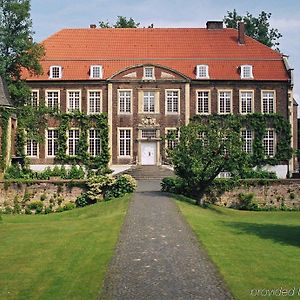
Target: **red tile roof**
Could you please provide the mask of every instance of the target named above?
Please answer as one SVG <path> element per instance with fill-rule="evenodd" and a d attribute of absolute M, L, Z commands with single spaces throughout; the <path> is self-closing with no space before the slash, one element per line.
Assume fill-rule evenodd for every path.
<path fill-rule="evenodd" d="M 288 74 L 285 68 L 281 54 L 246 36 L 244 45 L 239 45 L 237 41 L 237 31 L 233 29 L 212 29 L 214 30 L 195 28 L 155 28 L 117 29 L 64 29 L 47 38 L 43 43 L 47 54 L 41 62 L 45 73 L 40 76 L 31 76 L 24 71 L 24 77 L 30 80 L 49 80 L 48 70 L 51 65 L 60 65 L 63 69 L 63 75 L 62 80 L 84 80 L 89 79 L 89 71 L 90 65 L 102 65 L 104 80 L 122 69 L 139 64 L 156 64 L 177 70 L 191 79 L 195 79 L 195 65 L 200 64 L 205 64 L 209 66 L 209 75 L 212 80 L 240 80 L 238 69 L 240 65 L 246 64 L 253 65 L 254 80 L 288 80 Z"/>

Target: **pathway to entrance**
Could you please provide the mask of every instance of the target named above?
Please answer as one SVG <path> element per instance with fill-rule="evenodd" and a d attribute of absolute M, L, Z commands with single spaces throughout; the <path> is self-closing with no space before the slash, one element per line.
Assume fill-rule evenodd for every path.
<path fill-rule="evenodd" d="M 220 278 L 214 266 L 210 261 L 205 253 L 199 246 L 194 235 L 182 217 L 173 201 L 166 195 L 160 192 L 159 181 L 139 181 L 138 191 L 134 194 L 134 198 L 130 205 L 129 210 L 122 231 L 117 249 L 105 281 L 104 291 L 100 298 L 105 300 L 118 299 L 152 300 L 201 299 L 210 300 L 233 299 Z"/>

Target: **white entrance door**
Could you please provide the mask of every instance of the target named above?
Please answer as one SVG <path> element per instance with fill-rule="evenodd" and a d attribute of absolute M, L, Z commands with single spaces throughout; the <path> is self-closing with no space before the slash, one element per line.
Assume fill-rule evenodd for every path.
<path fill-rule="evenodd" d="M 141 164 L 144 165 L 155 165 L 156 163 L 156 142 L 146 142 L 141 144 Z"/>

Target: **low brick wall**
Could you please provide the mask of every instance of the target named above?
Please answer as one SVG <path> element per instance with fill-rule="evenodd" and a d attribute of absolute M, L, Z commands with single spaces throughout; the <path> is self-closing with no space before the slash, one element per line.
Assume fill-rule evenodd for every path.
<path fill-rule="evenodd" d="M 60 206 L 63 206 L 68 203 L 74 203 L 77 197 L 84 191 L 85 187 L 85 180 L 46 180 L 42 181 L 41 180 L 37 181 L 29 181 L 25 183 L 16 182 L 12 181 L 0 181 L 0 211 L 8 207 L 12 208 L 12 210 L 17 202 L 21 207 L 28 203 L 32 201 L 42 201 L 45 207 L 51 206 L 55 209 Z"/>
<path fill-rule="evenodd" d="M 263 181 L 246 180 L 242 181 L 240 186 L 226 192 L 219 197 L 217 201 L 217 205 L 228 206 L 236 206 L 239 202 L 239 195 L 253 193 L 254 195 L 254 199 L 259 205 L 263 207 L 274 206 L 278 208 L 283 204 L 289 208 L 300 208 L 300 180 L 290 179 L 285 179 L 283 180 L 269 180 L 264 183 Z"/>

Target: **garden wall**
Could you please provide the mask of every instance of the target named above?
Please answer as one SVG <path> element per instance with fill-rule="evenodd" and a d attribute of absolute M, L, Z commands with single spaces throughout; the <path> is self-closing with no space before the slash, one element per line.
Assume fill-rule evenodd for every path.
<path fill-rule="evenodd" d="M 254 199 L 261 207 L 265 207 L 274 206 L 278 208 L 282 206 L 286 206 L 288 208 L 300 208 L 300 180 L 290 179 L 286 179 L 284 180 L 268 180 L 262 181 L 248 180 L 244 180 L 240 182 L 240 186 L 236 187 L 230 191 L 224 192 L 221 196 L 217 197 L 217 201 L 216 204 L 224 206 L 236 206 L 239 202 L 240 194 L 247 194 L 254 193 Z"/>
<path fill-rule="evenodd" d="M 68 203 L 74 203 L 77 197 L 82 193 L 85 188 L 85 180 L 47 180 L 41 181 L 29 181 L 24 183 L 9 181 L 0 181 L 0 211 L 9 208 L 13 209 L 16 205 L 18 203 L 20 207 L 23 207 L 31 201 L 42 201 L 45 207 L 51 206 L 54 210 L 61 206 L 63 206 Z"/>

